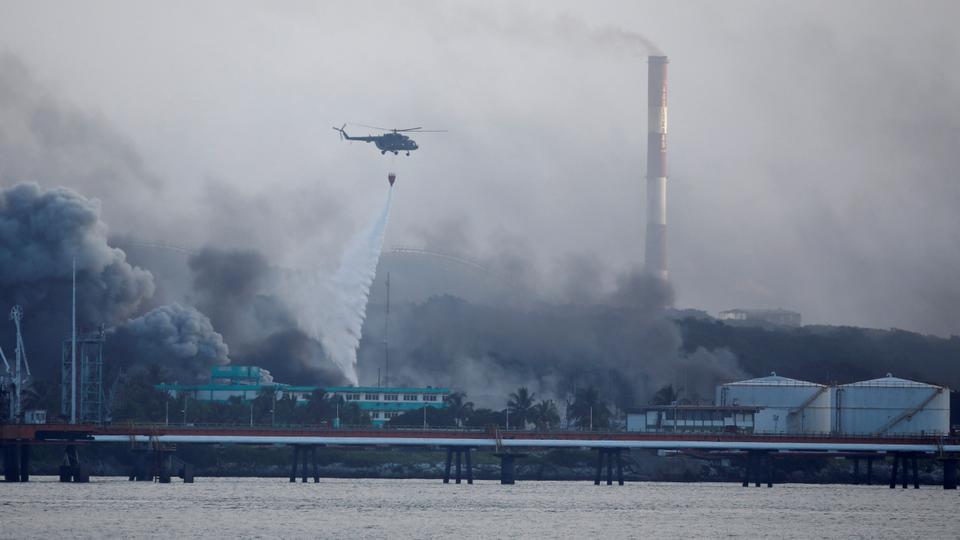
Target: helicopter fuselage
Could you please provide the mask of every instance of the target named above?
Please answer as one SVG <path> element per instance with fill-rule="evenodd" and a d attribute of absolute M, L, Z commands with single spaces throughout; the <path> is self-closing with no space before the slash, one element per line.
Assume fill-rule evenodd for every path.
<path fill-rule="evenodd" d="M 383 155 L 390 151 L 396 154 L 402 152 L 409 153 L 419 148 L 418 144 L 408 136 L 396 130 L 379 135 L 357 136 L 350 136 L 343 127 L 338 128 L 334 127 L 333 129 L 340 132 L 342 138 L 351 141 L 373 142 Z"/>
<path fill-rule="evenodd" d="M 411 139 L 404 135 L 389 133 L 384 135 L 371 137 L 377 148 L 384 152 L 390 151 L 395 152 L 403 151 L 408 152 L 418 149 L 418 145 Z"/>

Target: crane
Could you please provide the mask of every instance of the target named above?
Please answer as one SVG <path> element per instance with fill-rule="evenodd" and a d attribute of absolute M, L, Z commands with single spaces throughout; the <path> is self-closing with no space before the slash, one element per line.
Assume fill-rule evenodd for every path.
<path fill-rule="evenodd" d="M 0 360 L 2 360 L 4 365 L 4 372 L 0 374 L 0 396 L 7 392 L 8 380 L 11 378 L 10 373 L 10 365 L 3 351 L 2 346 L 0 346 Z M 13 402 L 11 399 L 11 415 L 12 417 Z"/>
<path fill-rule="evenodd" d="M 22 337 L 21 324 L 23 314 L 23 310 L 20 305 L 16 305 L 11 309 L 9 317 L 14 323 L 16 330 L 15 369 L 13 378 L 15 386 L 15 394 L 14 399 L 11 404 L 11 420 L 15 422 L 21 420 L 22 408 L 21 394 L 23 385 L 31 376 L 29 365 Z M 4 359 L 5 364 L 8 362 Z M 24 376 L 23 371 L 27 374 Z"/>

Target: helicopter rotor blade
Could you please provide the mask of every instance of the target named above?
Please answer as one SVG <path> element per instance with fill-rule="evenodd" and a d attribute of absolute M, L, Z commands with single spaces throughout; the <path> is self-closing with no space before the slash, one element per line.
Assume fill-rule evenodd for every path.
<path fill-rule="evenodd" d="M 395 130 L 388 128 L 384 128 L 376 126 L 361 124 L 351 124 L 357 126 L 380 130 L 383 131 L 395 131 Z"/>

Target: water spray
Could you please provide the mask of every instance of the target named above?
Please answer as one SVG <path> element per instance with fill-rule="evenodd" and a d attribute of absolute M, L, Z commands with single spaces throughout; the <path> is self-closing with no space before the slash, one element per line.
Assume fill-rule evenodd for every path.
<path fill-rule="evenodd" d="M 352 240 L 345 251 L 338 269 L 329 282 L 331 304 L 311 329 L 320 340 L 329 356 L 348 380 L 355 385 L 359 384 L 356 369 L 357 358 L 356 354 L 360 341 L 370 289 L 376 274 L 390 212 L 393 188 L 391 183 L 383 208 L 372 223 Z"/>

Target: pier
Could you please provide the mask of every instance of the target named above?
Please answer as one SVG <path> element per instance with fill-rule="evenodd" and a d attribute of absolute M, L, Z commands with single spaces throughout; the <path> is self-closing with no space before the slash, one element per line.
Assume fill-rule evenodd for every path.
<path fill-rule="evenodd" d="M 178 445 L 273 445 L 290 447 L 292 455 L 290 481 L 319 481 L 317 448 L 323 446 L 350 447 L 419 447 L 446 452 L 443 483 L 473 484 L 473 452 L 485 449 L 500 459 L 500 480 L 505 486 L 515 483 L 515 461 L 533 450 L 570 448 L 594 450 L 597 455 L 594 484 L 624 485 L 622 453 L 635 451 L 685 453 L 708 458 L 731 458 L 743 468 L 742 486 L 774 485 L 776 462 L 780 457 L 840 457 L 853 461 L 854 483 L 874 483 L 874 461 L 891 460 L 890 487 L 914 485 L 919 488 L 918 461 L 935 459 L 943 465 L 943 489 L 957 489 L 957 462 L 960 457 L 960 438 L 932 436 L 836 436 L 699 433 L 665 433 L 432 429 L 403 429 L 261 428 L 136 425 L 0 425 L 4 481 L 9 482 L 29 482 L 31 449 L 38 445 L 56 445 L 64 448 L 64 459 L 59 478 L 65 482 L 89 482 L 89 471 L 81 459 L 84 446 L 112 443 L 127 443 L 136 457 L 130 480 L 167 482 L 176 477 L 193 482 L 193 467 L 175 457 Z M 860 463 L 865 463 L 865 479 L 861 474 Z"/>

